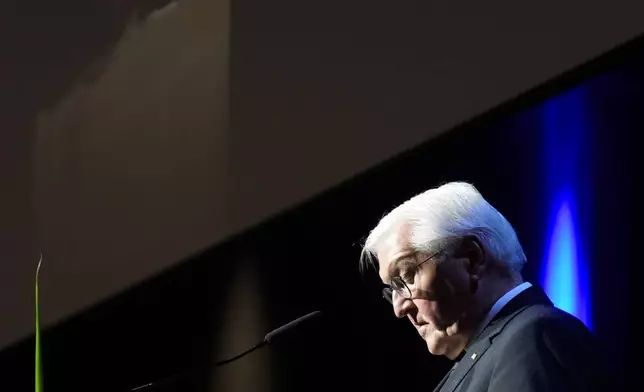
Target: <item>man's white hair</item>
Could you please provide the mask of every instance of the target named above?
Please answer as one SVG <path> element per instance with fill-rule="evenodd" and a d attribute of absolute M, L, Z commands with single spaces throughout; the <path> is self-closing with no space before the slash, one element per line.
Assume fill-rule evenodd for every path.
<path fill-rule="evenodd" d="M 473 185 L 463 182 L 451 182 L 415 196 L 394 209 L 381 219 L 377 226 L 371 231 L 363 247 L 360 265 L 362 269 L 377 262 L 378 249 L 384 241 L 404 227 L 410 231 L 410 244 L 413 250 L 420 252 L 431 253 L 436 251 L 436 247 L 455 237 L 473 236 L 477 238 L 485 249 L 497 262 L 504 263 L 513 271 L 520 272 L 527 260 L 513 228 L 503 215 L 487 202 Z"/>

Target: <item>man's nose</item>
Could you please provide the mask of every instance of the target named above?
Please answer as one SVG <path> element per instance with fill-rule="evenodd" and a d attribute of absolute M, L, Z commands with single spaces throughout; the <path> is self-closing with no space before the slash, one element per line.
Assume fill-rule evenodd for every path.
<path fill-rule="evenodd" d="M 392 297 L 392 301 L 394 310 L 394 314 L 399 318 L 407 317 L 407 315 L 415 305 L 411 299 L 404 298 L 403 296 L 398 294 L 399 293 L 394 292 Z"/>

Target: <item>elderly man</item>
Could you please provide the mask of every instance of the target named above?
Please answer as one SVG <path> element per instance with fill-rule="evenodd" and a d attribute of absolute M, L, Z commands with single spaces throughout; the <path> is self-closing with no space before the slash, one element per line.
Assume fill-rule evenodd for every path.
<path fill-rule="evenodd" d="M 395 315 L 400 318 L 406 317 L 414 326 L 432 354 L 445 356 L 457 362 L 434 391 L 581 391 L 596 390 L 602 377 L 596 360 L 598 356 L 590 333 L 580 320 L 555 308 L 544 292 L 522 279 L 521 271 L 526 259 L 516 234 L 509 222 L 470 184 L 457 182 L 432 189 L 412 198 L 387 214 L 369 234 L 362 253 L 362 267 L 377 264 L 380 277 L 386 286 L 382 293 L 392 305 Z"/>

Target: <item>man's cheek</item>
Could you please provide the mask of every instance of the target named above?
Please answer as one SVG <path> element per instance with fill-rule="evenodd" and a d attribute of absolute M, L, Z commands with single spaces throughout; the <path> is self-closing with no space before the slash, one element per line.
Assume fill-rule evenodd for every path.
<path fill-rule="evenodd" d="M 442 313 L 442 311 L 437 302 L 428 302 L 422 310 L 423 318 L 430 323 L 433 327 L 435 329 L 443 331 L 449 325 L 448 322 L 450 320 L 446 320 Z"/>
<path fill-rule="evenodd" d="M 452 325 L 459 320 L 461 313 L 462 313 L 457 304 L 451 303 L 445 304 L 438 304 L 435 311 L 434 316 L 440 326 L 442 330 Z"/>

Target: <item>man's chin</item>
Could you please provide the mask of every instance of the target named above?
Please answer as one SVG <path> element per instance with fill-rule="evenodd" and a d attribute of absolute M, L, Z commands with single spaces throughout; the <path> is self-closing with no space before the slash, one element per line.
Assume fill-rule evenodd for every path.
<path fill-rule="evenodd" d="M 423 337 L 427 345 L 428 350 L 431 354 L 436 355 L 444 355 L 446 352 L 446 343 L 445 339 L 446 337 L 444 332 L 438 331 L 432 331 L 430 336 L 425 336 Z"/>

